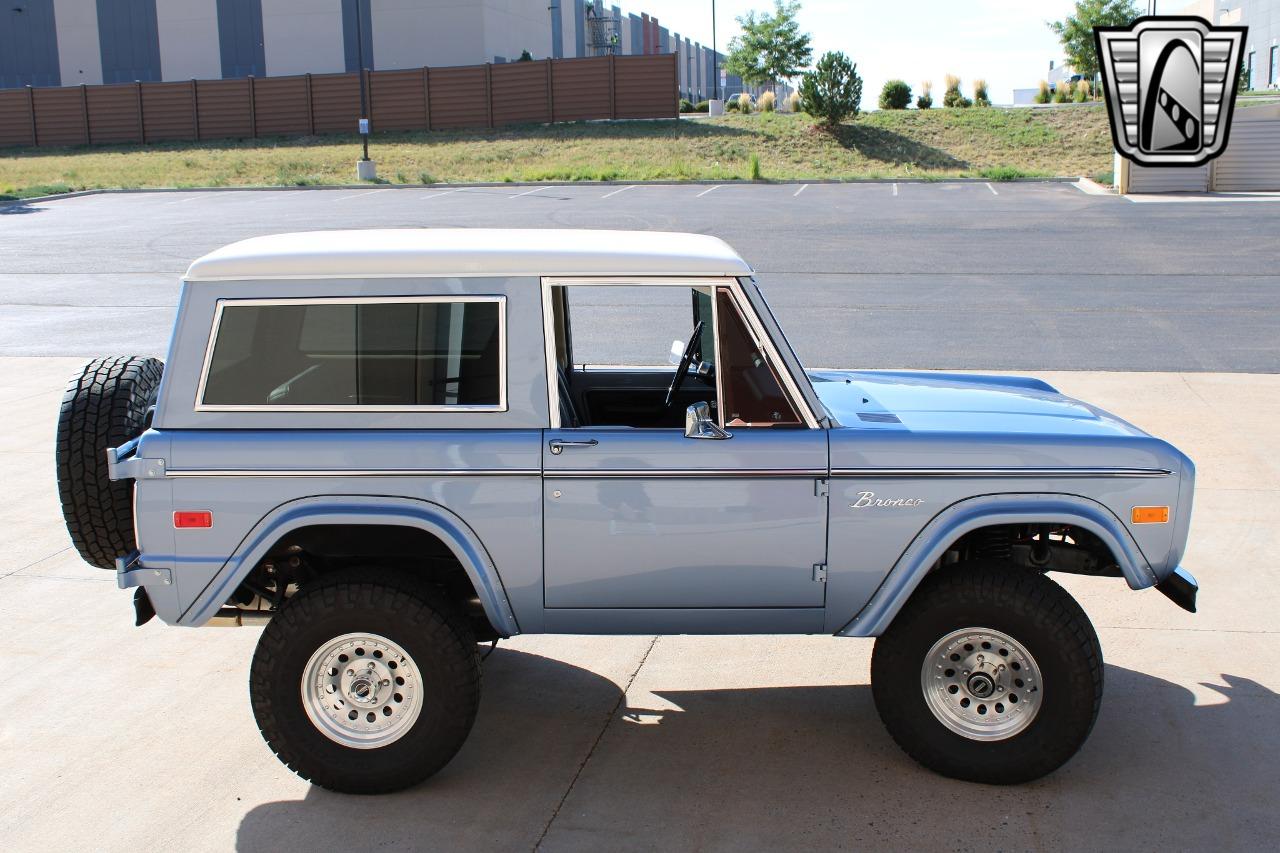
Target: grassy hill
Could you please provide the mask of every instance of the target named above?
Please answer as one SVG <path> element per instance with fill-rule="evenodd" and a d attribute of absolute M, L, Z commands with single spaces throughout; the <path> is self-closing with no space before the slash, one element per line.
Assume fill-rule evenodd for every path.
<path fill-rule="evenodd" d="M 633 122 L 602 122 L 516 127 L 490 131 L 378 134 L 370 142 L 382 181 L 407 184 L 480 181 L 677 180 L 700 179 L 720 181 L 752 178 L 754 159 L 764 180 L 979 176 L 995 179 L 1023 176 L 1094 175 L 1111 169 L 1111 145 L 1105 110 L 1101 106 L 1052 109 L 997 109 L 884 111 L 866 114 L 831 131 L 816 128 L 806 115 L 773 114 Z M 313 137 L 62 149 L 0 149 L 0 199 L 90 188 L 113 188 L 351 184 L 360 147 L 354 138 Z"/>

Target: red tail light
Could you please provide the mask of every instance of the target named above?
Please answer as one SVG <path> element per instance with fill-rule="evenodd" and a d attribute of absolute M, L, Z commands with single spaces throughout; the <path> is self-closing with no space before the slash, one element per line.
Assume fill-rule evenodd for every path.
<path fill-rule="evenodd" d="M 213 521 L 211 511 L 174 511 L 173 516 L 173 524 L 176 529 L 191 528 L 211 528 Z"/>

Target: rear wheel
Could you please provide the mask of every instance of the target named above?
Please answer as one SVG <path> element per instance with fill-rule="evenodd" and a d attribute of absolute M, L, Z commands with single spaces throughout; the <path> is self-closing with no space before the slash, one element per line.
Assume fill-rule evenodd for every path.
<path fill-rule="evenodd" d="M 334 791 L 368 794 L 389 792 L 413 786 L 440 770 L 460 749 L 472 726 L 479 703 L 480 668 L 473 632 L 465 619 L 445 598 L 407 574 L 365 572 L 326 579 L 290 598 L 264 630 L 253 660 L 250 683 L 252 706 L 263 737 L 282 762 L 303 778 Z"/>
<path fill-rule="evenodd" d="M 946 776 L 991 784 L 1013 784 L 1033 780 L 1053 771 L 1078 751 L 1094 724 L 1102 696 L 1103 672 L 1101 648 L 1084 610 L 1059 586 L 1041 574 L 1004 566 L 971 564 L 947 569 L 927 578 L 889 630 L 877 640 L 872 661 L 872 689 L 878 711 L 894 740 L 919 763 Z"/>

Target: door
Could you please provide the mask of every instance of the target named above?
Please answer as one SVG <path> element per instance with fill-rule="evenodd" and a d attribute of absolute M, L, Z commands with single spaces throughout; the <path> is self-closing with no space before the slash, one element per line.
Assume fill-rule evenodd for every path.
<path fill-rule="evenodd" d="M 543 447 L 544 475 L 545 606 L 556 608 L 822 608 L 825 585 L 814 578 L 814 566 L 825 563 L 827 502 L 818 483 L 826 478 L 827 434 L 821 429 L 737 430 L 729 440 L 687 439 L 681 429 L 588 428 L 547 430 Z"/>
<path fill-rule="evenodd" d="M 543 439 L 544 598 L 547 630 L 592 633 L 803 632 L 820 630 L 825 596 L 821 568 L 826 560 L 828 437 L 782 388 L 773 352 L 747 322 L 735 281 L 707 283 L 685 281 L 548 283 L 544 290 L 549 386 L 553 423 Z M 671 352 L 678 367 L 654 365 L 645 355 L 666 354 L 666 342 L 679 335 Z M 707 427 L 685 431 L 686 411 L 701 408 Z"/>

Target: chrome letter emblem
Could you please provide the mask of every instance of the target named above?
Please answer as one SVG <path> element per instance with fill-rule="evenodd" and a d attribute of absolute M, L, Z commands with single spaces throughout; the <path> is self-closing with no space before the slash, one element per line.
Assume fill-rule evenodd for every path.
<path fill-rule="evenodd" d="M 1220 155 L 1226 147 L 1236 94 L 1240 56 L 1248 28 L 1231 26 L 1216 27 L 1197 17 L 1143 17 L 1127 27 L 1095 27 L 1094 34 L 1114 144 L 1120 155 L 1143 166 L 1199 166 Z"/>
<path fill-rule="evenodd" d="M 859 509 L 869 507 L 911 508 L 921 505 L 924 501 L 918 498 L 894 498 L 888 499 L 876 498 L 875 493 L 870 491 L 863 491 L 858 493 L 858 500 L 848 505 L 853 509 Z"/>

